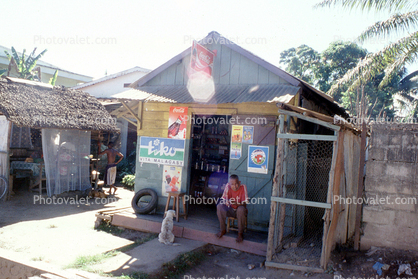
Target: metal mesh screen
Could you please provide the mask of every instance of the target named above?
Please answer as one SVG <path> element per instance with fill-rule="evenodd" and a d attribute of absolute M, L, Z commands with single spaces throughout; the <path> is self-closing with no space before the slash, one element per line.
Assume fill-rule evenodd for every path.
<path fill-rule="evenodd" d="M 313 267 L 319 267 L 322 247 L 324 208 L 287 203 L 277 203 L 278 211 L 277 209 L 275 239 L 274 243 L 276 248 L 272 261 L 288 264 Z M 283 187 L 282 192 L 278 195 L 290 199 L 326 203 L 327 199 L 329 176 L 331 166 L 333 146 L 333 142 L 328 141 L 306 140 L 285 140 L 285 154 L 283 162 Z"/>

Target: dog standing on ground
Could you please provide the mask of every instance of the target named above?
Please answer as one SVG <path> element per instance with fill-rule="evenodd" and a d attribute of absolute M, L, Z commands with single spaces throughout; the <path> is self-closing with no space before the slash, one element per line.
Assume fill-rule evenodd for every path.
<path fill-rule="evenodd" d="M 160 242 L 167 245 L 171 245 L 174 241 L 175 237 L 172 231 L 173 231 L 173 218 L 175 214 L 175 210 L 169 210 L 166 212 L 166 216 L 163 221 L 162 224 L 161 228 L 161 232 L 158 237 Z"/>

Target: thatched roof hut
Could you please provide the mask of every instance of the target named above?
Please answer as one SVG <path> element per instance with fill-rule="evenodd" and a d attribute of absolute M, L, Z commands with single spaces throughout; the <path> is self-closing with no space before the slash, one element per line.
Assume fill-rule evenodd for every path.
<path fill-rule="evenodd" d="M 0 112 L 6 116 L 8 120 L 19 126 L 25 126 L 39 129 L 43 128 L 66 129 L 90 130 L 103 131 L 117 131 L 116 122 L 99 102 L 95 98 L 84 92 L 63 87 L 54 87 L 46 84 L 14 78 L 7 77 L 5 78 L 0 78 Z"/>

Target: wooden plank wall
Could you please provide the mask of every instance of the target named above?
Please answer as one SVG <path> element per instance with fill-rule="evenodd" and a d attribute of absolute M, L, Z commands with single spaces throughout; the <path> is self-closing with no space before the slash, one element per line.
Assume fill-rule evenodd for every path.
<path fill-rule="evenodd" d="M 262 116 L 263 115 L 278 115 L 278 111 L 277 106 L 273 103 L 251 103 L 229 104 L 208 105 L 196 104 L 181 104 L 148 102 L 143 104 L 142 129 L 138 129 L 138 136 L 163 137 L 167 137 L 167 132 L 170 106 L 176 106 L 180 107 L 184 106 L 189 107 L 189 116 L 191 117 L 193 113 L 200 113 L 217 115 L 250 114 Z M 190 133 L 185 137 L 190 138 Z"/>
<path fill-rule="evenodd" d="M 339 131 L 338 144 L 338 152 L 334 154 L 337 158 L 334 176 L 332 177 L 333 183 L 330 182 L 329 186 L 334 188 L 330 191 L 332 205 L 330 225 L 324 229 L 325 234 L 322 255 L 321 265 L 325 269 L 330 256 L 330 252 L 334 249 L 337 243 L 342 244 L 346 243 L 354 234 L 355 230 L 356 210 L 356 204 L 353 203 L 349 204 L 341 202 L 334 202 L 334 196 L 337 195 L 343 198 L 352 197 L 357 195 L 358 187 L 358 177 L 359 173 L 358 164 L 358 160 L 360 156 L 360 137 L 348 130 L 342 130 Z"/>
<path fill-rule="evenodd" d="M 208 49 L 217 51 L 217 55 L 214 60 L 213 72 L 212 74 L 215 84 L 229 84 L 233 85 L 238 84 L 289 84 L 288 82 L 237 52 L 234 51 L 226 45 L 219 42 L 215 43 L 206 45 L 205 45 Z M 190 55 L 173 65 L 172 65 L 149 81 L 144 86 L 163 85 L 187 85 L 188 80 L 187 75 L 187 71 L 190 61 Z"/>

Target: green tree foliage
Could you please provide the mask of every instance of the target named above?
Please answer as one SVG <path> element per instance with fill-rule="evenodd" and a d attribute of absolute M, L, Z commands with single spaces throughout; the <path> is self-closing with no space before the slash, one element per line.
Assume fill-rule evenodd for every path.
<path fill-rule="evenodd" d="M 347 71 L 356 66 L 359 60 L 367 55 L 367 51 L 356 44 L 351 42 L 336 41 L 331 43 L 325 51 L 321 53 L 321 62 L 318 68 L 317 66 L 316 78 L 318 82 L 319 89 L 326 92 L 330 89 L 332 84 L 337 80 L 344 76 Z"/>
<path fill-rule="evenodd" d="M 357 63 L 367 56 L 368 52 L 355 43 L 337 41 L 330 44 L 328 48 L 321 53 L 319 53 L 307 45 L 303 45 L 297 48 L 292 48 L 281 53 L 280 60 L 288 72 L 312 84 L 321 90 L 326 92 L 340 79 L 349 71 L 356 67 Z M 397 90 L 397 82 L 399 82 L 399 75 L 394 76 L 389 84 L 381 88 L 378 87 L 384 76 L 382 74 L 376 76 L 365 85 L 365 93 L 366 99 L 370 104 L 370 111 L 374 117 L 383 111 L 388 115 L 392 115 L 392 96 Z M 332 92 L 332 95 L 336 101 L 343 105 L 351 114 L 356 114 L 357 91 L 351 88 L 347 85 L 342 85 Z M 304 56 L 299 54 L 305 54 Z"/>
<path fill-rule="evenodd" d="M 371 53 L 359 61 L 357 65 L 349 71 L 331 87 L 330 92 L 334 92 L 342 85 L 348 84 L 350 89 L 354 89 L 361 85 L 365 84 L 383 73 L 385 73 L 379 84 L 380 89 L 392 82 L 395 75 L 404 71 L 405 66 L 418 61 L 418 1 L 413 0 L 325 0 L 315 6 L 319 7 L 341 6 L 347 9 L 352 10 L 356 9 L 367 12 L 388 12 L 392 14 L 387 20 L 377 22 L 364 31 L 358 38 L 358 42 L 363 42 L 373 38 L 378 38 L 389 39 L 393 35 L 405 34 L 406 35 L 389 44 L 381 50 L 375 53 Z"/>
<path fill-rule="evenodd" d="M 29 56 L 26 56 L 26 50 L 24 49 L 20 57 L 17 52 L 13 46 L 10 51 L 13 53 L 9 54 L 6 50 L 5 52 L 10 62 L 9 61 L 8 76 L 12 68 L 16 70 L 18 77 L 24 79 L 40 81 L 40 68 L 35 68 L 38 61 L 45 53 L 47 51 L 46 49 L 39 54 L 35 56 L 36 47 Z"/>
<path fill-rule="evenodd" d="M 49 83 L 51 85 L 55 86 L 56 81 L 58 76 L 58 71 L 57 69 L 54 73 L 54 75 L 50 78 Z"/>
<path fill-rule="evenodd" d="M 291 48 L 285 51 L 280 54 L 280 62 L 286 66 L 286 71 L 303 80 L 309 83 L 313 83 L 315 76 L 314 70 L 315 66 L 319 61 L 319 53 L 310 47 L 306 45 L 302 45 L 296 48 Z"/>

